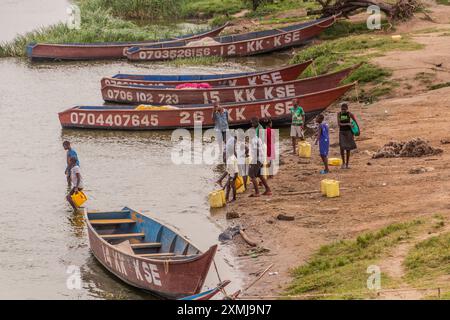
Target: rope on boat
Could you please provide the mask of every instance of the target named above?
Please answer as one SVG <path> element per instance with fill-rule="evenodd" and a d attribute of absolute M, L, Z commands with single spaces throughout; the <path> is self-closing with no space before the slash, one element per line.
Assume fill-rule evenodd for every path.
<path fill-rule="evenodd" d="M 163 262 L 165 274 L 168 274 L 169 272 L 169 260 L 164 260 L 164 264 Z"/>
<path fill-rule="evenodd" d="M 334 23 L 338 20 L 337 19 L 336 15 L 333 16 L 333 21 L 329 24 L 325 26 L 321 26 L 320 24 L 317 24 L 318 27 L 323 28 L 328 28 L 334 24 L 336 24 Z"/>
<path fill-rule="evenodd" d="M 215 262 L 215 260 L 213 260 L 214 267 L 217 275 L 218 277 L 219 283 L 223 283 L 222 282 L 217 266 Z M 229 297 L 223 286 L 220 290 L 221 293 L 223 294 L 225 298 L 229 298 Z"/>

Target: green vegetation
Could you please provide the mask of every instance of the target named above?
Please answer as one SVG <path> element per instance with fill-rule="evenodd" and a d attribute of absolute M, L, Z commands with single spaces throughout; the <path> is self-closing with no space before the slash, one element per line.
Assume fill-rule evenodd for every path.
<path fill-rule="evenodd" d="M 168 19 L 172 20 L 180 16 L 180 9 L 185 0 L 109 0 L 81 0 L 87 2 L 88 2 L 92 5 L 106 10 L 110 10 L 114 16 L 130 19 L 153 19 L 161 20 Z"/>
<path fill-rule="evenodd" d="M 438 285 L 439 277 L 444 277 L 450 274 L 450 233 L 446 233 L 433 237 L 417 244 L 408 254 L 405 260 L 406 274 L 405 278 L 410 283 L 417 287 L 424 286 L 434 286 Z M 450 287 L 447 282 L 447 288 L 448 290 Z M 444 285 L 446 281 L 443 280 Z"/>
<path fill-rule="evenodd" d="M 430 91 L 431 90 L 435 90 L 447 87 L 450 87 L 450 82 L 444 82 L 446 83 L 441 83 L 429 86 Z"/>
<path fill-rule="evenodd" d="M 436 2 L 439 4 L 444 5 L 450 5 L 450 0 L 437 0 Z"/>
<path fill-rule="evenodd" d="M 210 18 L 219 15 L 231 15 L 239 12 L 244 9 L 248 8 L 248 4 L 242 0 L 185 0 L 180 10 L 181 16 L 185 18 Z"/>
<path fill-rule="evenodd" d="M 272 15 L 282 12 L 291 10 L 300 9 L 314 9 L 320 6 L 314 1 L 285 0 L 277 0 L 279 1 L 268 2 L 264 2 L 254 11 L 249 12 L 246 16 L 253 18 L 258 18 L 263 16 Z"/>
<path fill-rule="evenodd" d="M 368 266 L 376 264 L 380 259 L 389 255 L 390 251 L 402 241 L 411 237 L 423 223 L 419 219 L 411 222 L 393 224 L 374 233 L 366 233 L 351 241 L 342 241 L 329 245 L 322 246 L 306 265 L 298 267 L 292 273 L 295 278 L 285 294 L 289 295 L 308 294 L 314 295 L 331 294 L 325 298 L 350 298 L 354 299 L 371 297 L 374 293 L 367 289 L 366 281 L 368 277 L 367 270 Z M 396 282 L 382 273 L 382 284 L 383 288 L 395 287 Z"/>
<path fill-rule="evenodd" d="M 324 73 L 337 71 L 355 64 L 361 63 L 363 65 L 345 80 L 346 84 L 357 80 L 360 84 L 370 84 L 376 86 L 367 90 L 361 90 L 360 95 L 360 101 L 371 103 L 375 101 L 378 97 L 387 93 L 393 88 L 393 83 L 385 80 L 391 75 L 391 71 L 386 69 L 381 68 L 369 62 L 371 58 L 383 55 L 384 52 L 395 50 L 418 50 L 423 46 L 405 37 L 398 41 L 393 41 L 390 36 L 380 35 L 372 34 L 374 35 L 361 35 L 349 36 L 328 41 L 312 46 L 306 48 L 298 52 L 290 63 L 297 63 L 314 58 L 314 63 L 301 75 L 304 77 L 309 77 Z"/>
<path fill-rule="evenodd" d="M 79 43 L 102 42 L 125 41 L 137 41 L 161 39 L 174 36 L 181 33 L 175 26 L 139 26 L 132 22 L 121 19 L 116 17 L 111 13 L 111 9 L 106 10 L 98 6 L 99 0 L 81 0 L 80 4 L 82 24 L 79 30 L 70 30 L 65 23 L 60 23 L 47 27 L 42 28 L 17 37 L 11 42 L 0 44 L 0 57 L 11 56 L 25 56 L 26 52 L 26 44 L 34 42 L 63 43 L 74 42 Z"/>

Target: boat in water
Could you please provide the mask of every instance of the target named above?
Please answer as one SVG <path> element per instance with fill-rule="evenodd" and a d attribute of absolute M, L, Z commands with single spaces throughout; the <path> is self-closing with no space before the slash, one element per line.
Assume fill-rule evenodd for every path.
<path fill-rule="evenodd" d="M 214 56 L 226 57 L 247 56 L 270 52 L 304 44 L 330 27 L 335 23 L 339 15 L 332 16 L 290 26 L 275 29 L 232 35 L 228 35 L 214 38 L 209 41 L 198 41 L 198 43 L 183 41 L 168 43 L 163 43 L 146 46 L 136 46 L 128 49 L 126 54 L 128 59 L 132 61 L 148 61 L 171 60 L 179 58 L 205 57 Z"/>
<path fill-rule="evenodd" d="M 137 288 L 147 291 L 157 296 L 167 298 L 179 298 L 199 294 L 201 291 L 217 250 L 217 245 L 213 245 L 207 251 L 202 252 L 185 238 L 165 224 L 124 206 L 123 210 L 108 212 L 97 212 L 84 210 L 88 233 L 90 247 L 96 259 L 111 273 L 126 283 Z"/>
<path fill-rule="evenodd" d="M 180 41 L 187 42 L 200 39 L 206 37 L 213 37 L 218 35 L 229 24 L 227 23 L 219 27 L 206 31 L 193 34 L 189 34 L 178 37 L 151 41 L 131 42 L 115 42 L 81 43 L 64 43 L 60 44 L 44 43 L 32 43 L 27 45 L 27 55 L 32 61 L 41 60 L 95 60 L 118 59 L 125 58 L 128 49 L 135 46 L 160 45 L 168 45 L 174 42 L 178 43 Z"/>
<path fill-rule="evenodd" d="M 173 86 L 159 86 L 125 85 L 121 86 L 117 85 L 106 85 L 101 88 L 102 96 L 105 101 L 118 103 L 133 104 L 172 105 L 203 104 L 209 104 L 214 102 L 227 103 L 242 103 L 263 100 L 281 99 L 326 90 L 338 86 L 340 82 L 353 72 L 360 65 L 356 65 L 339 71 L 318 76 L 296 80 L 273 84 L 267 84 L 251 86 L 218 86 L 207 89 L 199 88 L 178 89 Z"/>
<path fill-rule="evenodd" d="M 271 70 L 239 73 L 227 74 L 175 75 L 153 75 L 117 74 L 111 77 L 104 77 L 101 81 L 101 86 L 112 85 L 122 85 L 166 86 L 175 86 L 187 83 L 207 83 L 212 86 L 244 86 L 280 83 L 297 79 L 300 74 L 311 64 L 313 60 L 309 60 L 302 63 L 287 66 Z"/>
<path fill-rule="evenodd" d="M 59 113 L 59 120 L 63 128 L 95 129 L 124 130 L 157 130 L 183 128 L 192 128 L 196 125 L 201 124 L 203 128 L 215 127 L 212 119 L 213 105 L 208 105 L 166 106 L 127 106 L 123 105 L 107 106 L 77 106 Z M 290 122 L 291 116 L 290 110 L 293 106 L 293 99 L 297 98 L 305 112 L 307 121 L 323 111 L 335 101 L 341 97 L 354 86 L 354 83 L 313 93 L 280 99 L 261 100 L 253 102 L 226 104 L 221 105 L 228 111 L 230 127 L 248 126 L 252 117 L 264 118 L 270 117 L 275 125 L 282 125 Z"/>

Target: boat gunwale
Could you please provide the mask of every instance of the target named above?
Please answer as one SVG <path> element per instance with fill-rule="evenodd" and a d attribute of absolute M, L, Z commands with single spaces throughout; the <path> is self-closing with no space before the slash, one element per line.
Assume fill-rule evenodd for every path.
<path fill-rule="evenodd" d="M 179 83 L 198 82 L 217 81 L 238 80 L 251 76 L 259 76 L 265 74 L 269 74 L 274 72 L 278 72 L 299 67 L 306 65 L 305 69 L 315 60 L 310 59 L 303 62 L 291 65 L 284 66 L 274 69 L 262 71 L 253 71 L 246 73 L 242 71 L 242 75 L 226 77 L 222 78 L 203 80 L 197 80 L 181 81 L 177 80 L 169 81 L 159 81 L 162 82 L 175 82 Z M 111 77 L 103 77 L 100 81 L 112 79 L 115 81 L 119 81 L 123 80 L 124 81 L 129 80 L 127 81 L 155 82 L 159 82 L 156 80 L 141 80 L 130 78 L 114 78 L 117 74 Z M 208 76 L 211 74 L 200 74 L 194 76 Z M 187 76 L 185 75 L 173 75 L 176 76 Z M 139 76 L 147 76 L 145 75 L 136 75 Z M 289 81 L 283 81 L 284 83 Z M 294 79 L 290 81 L 295 81 Z M 128 86 L 127 84 L 123 86 Z"/>
<path fill-rule="evenodd" d="M 216 32 L 220 30 L 221 31 L 231 24 L 228 22 L 219 27 L 207 30 L 202 32 L 190 34 L 190 37 L 183 39 L 175 39 L 171 40 L 167 39 L 157 39 L 152 42 L 145 41 L 129 42 L 104 42 L 82 43 L 31 43 L 27 44 L 27 48 L 33 49 L 37 46 L 52 46 L 72 48 L 108 48 L 121 47 L 126 46 L 135 47 L 134 44 L 141 44 L 143 45 L 147 43 L 150 45 L 154 45 L 160 43 L 170 43 L 189 40 L 206 34 Z"/>
<path fill-rule="evenodd" d="M 212 48 L 227 45 L 236 44 L 235 45 L 249 42 L 250 41 L 263 40 L 294 32 L 303 30 L 307 28 L 311 28 L 317 26 L 322 23 L 327 22 L 333 19 L 333 25 L 337 20 L 337 18 L 342 14 L 337 14 L 329 17 L 322 18 L 320 19 L 316 19 L 316 22 L 288 31 L 282 31 L 278 34 L 272 35 L 256 38 L 257 37 L 244 40 L 234 42 L 213 44 L 214 45 L 198 46 L 191 46 L 187 47 L 186 45 L 176 47 L 158 48 L 147 48 L 143 46 L 135 46 L 130 48 L 126 50 L 125 56 L 129 59 L 131 55 L 137 54 L 142 51 L 165 50 L 169 50 L 173 49 L 176 50 L 188 48 L 190 49 L 203 48 Z M 152 61 L 147 59 L 139 59 L 139 61 Z M 267 29 L 270 30 L 276 30 L 274 29 Z M 267 50 L 273 50 L 271 48 Z"/>
<path fill-rule="evenodd" d="M 247 102 L 236 103 L 226 104 L 221 105 L 226 109 L 231 107 L 237 107 L 242 105 L 249 106 L 270 102 L 282 102 L 288 100 L 303 98 L 326 93 L 339 90 L 339 89 L 350 88 L 356 85 L 358 81 L 354 81 L 354 82 L 347 84 L 328 89 L 295 96 L 283 98 L 271 99 L 263 99 L 255 101 Z M 126 112 L 163 112 L 186 111 L 191 111 L 208 109 L 212 109 L 214 105 L 210 104 L 202 107 L 180 107 L 172 109 L 139 110 L 131 109 L 92 109 L 78 109 L 84 106 L 75 106 L 67 109 L 58 113 L 58 115 L 62 115 L 75 110 L 79 110 L 85 112 L 103 112 L 107 111 Z M 117 105 L 116 106 L 124 107 L 127 105 Z M 107 105 L 105 106 L 97 106 L 100 107 L 108 107 Z"/>
<path fill-rule="evenodd" d="M 152 86 L 132 85 L 118 85 L 108 84 L 101 86 L 101 91 L 108 87 L 117 88 L 129 88 L 133 89 L 136 88 L 147 91 L 163 91 L 167 90 L 179 92 L 196 92 L 200 91 L 205 92 L 221 90 L 235 90 L 253 88 L 259 89 L 260 88 L 274 86 L 286 85 L 318 80 L 325 77 L 330 77 L 340 73 L 349 72 L 350 75 L 354 70 L 359 68 L 363 63 L 362 62 L 352 66 L 333 72 L 322 74 L 317 76 L 299 79 L 287 81 L 281 83 L 269 84 L 248 85 L 240 86 L 229 86 L 217 87 L 201 89 L 192 88 L 182 89 L 177 89 L 174 87 L 157 86 L 157 85 Z"/>

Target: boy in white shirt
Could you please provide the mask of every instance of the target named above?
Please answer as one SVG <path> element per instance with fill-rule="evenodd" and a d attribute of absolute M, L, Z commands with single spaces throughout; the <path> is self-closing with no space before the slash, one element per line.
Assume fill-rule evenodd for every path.
<path fill-rule="evenodd" d="M 70 176 L 72 188 L 68 195 L 67 194 L 66 198 L 69 203 L 73 208 L 73 209 L 77 209 L 77 208 L 72 199 L 71 196 L 79 191 L 82 191 L 84 186 L 83 184 L 83 180 L 81 174 L 80 168 L 77 164 L 77 159 L 74 157 L 69 158 Z"/>

